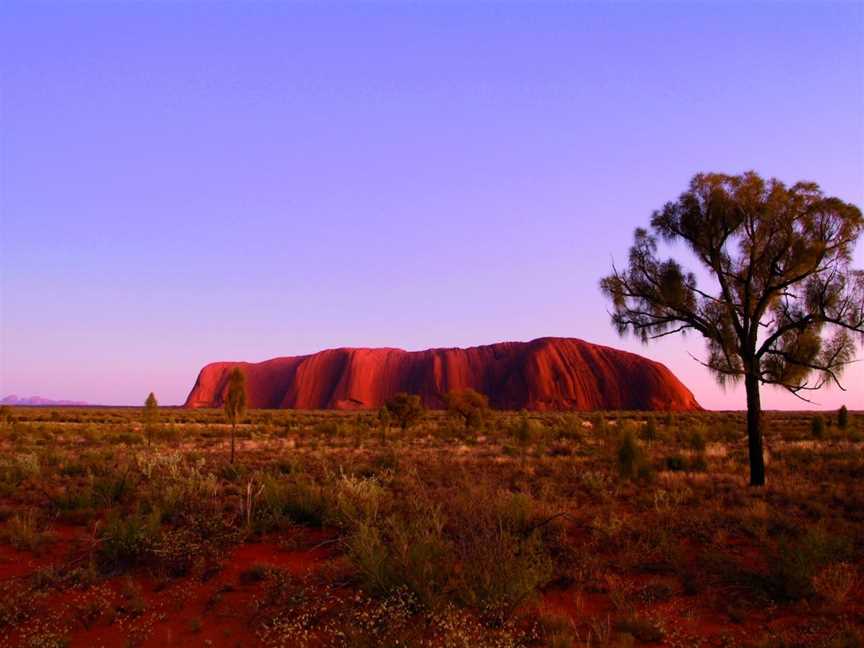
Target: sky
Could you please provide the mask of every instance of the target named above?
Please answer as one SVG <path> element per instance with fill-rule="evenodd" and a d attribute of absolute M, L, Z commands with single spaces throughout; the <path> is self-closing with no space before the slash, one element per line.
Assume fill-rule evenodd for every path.
<path fill-rule="evenodd" d="M 614 332 L 598 283 L 614 262 L 624 263 L 635 226 L 647 226 L 652 211 L 680 195 L 695 172 L 757 172 L 789 182 L 814 179 L 829 194 L 864 206 L 864 4 L 845 3 L 502 3 L 21 2 L 6 0 L 0 14 L 0 393 L 137 406 L 152 389 L 162 404 L 182 404 L 202 365 L 217 360 L 258 360 L 342 346 L 449 347 L 567 335 L 640 353 L 668 365 L 709 409 L 743 409 L 743 389 L 723 390 L 690 355 L 704 356 L 704 342 L 696 335 L 645 345 Z M 864 407 L 864 361 L 846 370 L 846 393 L 834 389 L 811 395 L 818 408 Z M 764 407 L 799 409 L 808 405 L 781 391 L 764 388 Z M 864 269 L 864 242 L 858 243 L 854 266 Z"/>

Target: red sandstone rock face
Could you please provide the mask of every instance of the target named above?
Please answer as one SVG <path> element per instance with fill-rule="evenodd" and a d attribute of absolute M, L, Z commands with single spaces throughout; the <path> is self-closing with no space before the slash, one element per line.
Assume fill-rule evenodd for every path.
<path fill-rule="evenodd" d="M 469 387 L 487 395 L 492 406 L 501 409 L 560 410 L 624 409 L 685 410 L 701 409 L 690 391 L 663 365 L 638 355 L 570 338 L 542 338 L 528 342 L 508 342 L 464 349 L 454 348 L 408 352 L 398 349 L 339 348 L 304 356 L 277 358 L 259 363 L 221 362 L 204 366 L 184 406 L 189 407 L 222 407 L 229 369 L 240 365 L 246 374 L 248 406 L 252 408 L 342 409 L 378 408 L 398 391 L 420 394 L 427 407 L 442 408 L 446 392 Z"/>

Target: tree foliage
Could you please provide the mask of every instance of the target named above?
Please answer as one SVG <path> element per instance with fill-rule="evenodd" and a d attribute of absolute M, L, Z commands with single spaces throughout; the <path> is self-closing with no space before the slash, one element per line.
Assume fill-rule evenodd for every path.
<path fill-rule="evenodd" d="M 386 438 L 392 419 L 390 411 L 386 405 L 378 409 L 377 420 L 381 430 L 381 438 L 382 442 L 386 442 Z"/>
<path fill-rule="evenodd" d="M 616 271 L 601 282 L 602 289 L 614 302 L 613 322 L 621 333 L 631 330 L 645 340 L 692 329 L 706 337 L 709 353 L 707 365 L 722 383 L 745 376 L 747 360 L 756 360 L 757 376 L 762 383 L 775 384 L 794 392 L 822 387 L 828 380 L 839 385 L 838 372 L 854 358 L 855 346 L 850 332 L 864 333 L 864 271 L 848 268 L 854 246 L 864 224 L 858 207 L 824 195 L 816 184 L 802 182 L 789 187 L 774 179 L 766 181 L 752 172 L 739 176 L 699 173 L 679 200 L 654 213 L 650 223 L 653 233 L 637 228 L 627 271 Z M 683 241 L 718 282 L 715 291 L 700 289 L 694 273 L 685 271 L 676 260 L 657 258 L 657 240 Z"/>
<path fill-rule="evenodd" d="M 843 368 L 854 359 L 856 336 L 864 335 L 864 271 L 850 269 L 851 255 L 864 226 L 860 208 L 824 194 L 816 183 L 802 181 L 791 186 L 750 172 L 736 176 L 712 173 L 696 175 L 680 198 L 653 214 L 649 229 L 636 229 L 627 269 L 616 269 L 601 281 L 601 290 L 612 300 L 612 322 L 621 334 L 632 332 L 645 342 L 674 333 L 696 331 L 706 339 L 708 354 L 704 362 L 722 385 L 744 379 L 748 393 L 748 412 L 759 412 L 758 384 L 777 385 L 797 395 L 831 383 L 843 389 L 840 379 Z M 698 284 L 696 273 L 685 269 L 676 259 L 658 257 L 658 241 L 683 242 L 711 278 L 711 287 Z M 759 422 L 748 420 L 748 431 Z"/>
<path fill-rule="evenodd" d="M 145 434 L 147 439 L 148 446 L 151 444 L 152 438 L 158 426 L 159 418 L 158 402 L 153 392 L 150 392 L 145 401 L 143 417 Z"/>
<path fill-rule="evenodd" d="M 401 428 L 403 432 L 422 418 L 425 411 L 420 396 L 401 392 L 394 395 L 386 404 L 386 408 Z"/>
<path fill-rule="evenodd" d="M 246 406 L 245 375 L 240 367 L 236 367 L 231 370 L 228 380 L 228 386 L 224 404 L 224 411 L 227 419 L 232 425 L 236 425 L 237 421 L 245 414 Z"/>
<path fill-rule="evenodd" d="M 453 415 L 462 419 L 466 428 L 471 428 L 481 426 L 488 413 L 489 409 L 488 399 L 485 395 L 469 388 L 461 390 L 454 390 L 447 393 L 445 397 L 445 402 L 448 412 Z"/>
<path fill-rule="evenodd" d="M 233 464 L 235 455 L 235 431 L 238 420 L 244 416 L 247 403 L 245 385 L 245 375 L 240 367 L 234 367 L 229 374 L 227 390 L 224 403 L 224 410 L 226 418 L 231 425 L 231 453 L 230 460 Z"/>
<path fill-rule="evenodd" d="M 849 419 L 848 411 L 847 407 L 844 405 L 839 408 L 837 416 L 837 423 L 839 428 L 844 430 L 848 427 Z"/>

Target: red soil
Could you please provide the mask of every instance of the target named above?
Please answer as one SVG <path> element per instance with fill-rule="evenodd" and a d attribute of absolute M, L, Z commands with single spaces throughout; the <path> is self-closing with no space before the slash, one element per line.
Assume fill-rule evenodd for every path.
<path fill-rule="evenodd" d="M 509 342 L 469 348 L 432 349 L 410 353 L 399 349 L 339 348 L 304 356 L 277 358 L 260 363 L 216 362 L 203 368 L 185 403 L 185 407 L 219 407 L 223 404 L 229 370 L 239 365 L 246 373 L 248 405 L 253 408 L 344 409 L 378 408 L 397 392 L 419 393 L 427 407 L 442 408 L 447 391 L 471 388 L 487 395 L 493 407 L 504 409 L 558 410 L 641 409 L 672 410 L 701 410 L 691 392 L 663 365 L 631 353 L 570 338 L 542 338 L 529 342 Z"/>
<path fill-rule="evenodd" d="M 250 606 L 265 584 L 255 579 L 244 579 L 242 575 L 251 568 L 274 567 L 301 578 L 313 572 L 330 558 L 330 550 L 321 542 L 332 537 L 328 532 L 303 529 L 289 539 L 301 549 L 286 549 L 273 539 L 237 546 L 227 553 L 217 570 L 200 576 L 173 580 L 157 580 L 145 572 L 135 572 L 83 589 L 71 588 L 39 598 L 40 613 L 0 640 L 0 647 L 21 645 L 52 633 L 68 638 L 70 648 L 112 648 L 129 645 L 151 648 L 180 645 L 235 647 L 263 645 L 248 622 Z M 51 564 L 62 565 L 69 557 L 60 543 L 55 543 L 53 552 L 39 559 L 0 545 L 0 566 L 0 583 L 23 576 Z"/>
<path fill-rule="evenodd" d="M 114 648 L 131 645 L 149 648 L 172 646 L 254 647 L 263 646 L 249 612 L 262 594 L 267 582 L 247 577 L 251 568 L 271 566 L 304 580 L 334 558 L 331 532 L 299 528 L 288 534 L 238 546 L 228 551 L 216 569 L 182 579 L 160 580 L 141 570 L 81 588 L 75 587 L 34 595 L 32 618 L 0 635 L 0 648 L 27 645 L 51 645 L 50 636 L 68 638 L 70 648 Z M 730 641 L 745 643 L 755 632 L 770 629 L 779 638 L 800 640 L 796 645 L 809 645 L 810 634 L 817 638 L 826 629 L 818 623 L 812 628 L 800 623 L 801 616 L 814 616 L 805 601 L 778 609 L 773 606 L 746 608 L 745 618 L 736 623 L 722 612 L 722 600 L 735 603 L 735 592 L 721 591 L 688 595 L 673 574 L 631 574 L 613 577 L 606 587 L 601 580 L 586 590 L 568 585 L 550 585 L 535 604 L 538 612 L 569 618 L 584 638 L 589 632 L 614 634 L 621 619 L 643 618 L 664 631 L 664 641 L 641 643 L 647 646 L 730 645 Z M 57 540 L 37 557 L 0 544 L 0 585 L 23 582 L 22 577 L 44 567 L 65 565 L 89 538 L 85 530 L 65 527 L 54 530 Z M 862 614 L 863 584 L 859 583 L 845 612 L 851 617 Z M 637 594 L 652 586 L 667 588 L 664 599 L 644 599 Z M 612 589 L 634 606 L 628 610 L 616 609 Z M 834 612 L 820 620 L 837 624 Z M 746 542 L 732 540 L 731 546 L 746 549 Z"/>

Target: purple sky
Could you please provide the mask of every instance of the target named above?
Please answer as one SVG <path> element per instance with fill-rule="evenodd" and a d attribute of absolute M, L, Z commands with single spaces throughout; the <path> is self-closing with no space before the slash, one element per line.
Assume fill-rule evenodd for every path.
<path fill-rule="evenodd" d="M 5 1 L 0 8 L 2 99 L 0 130 L 0 396 L 12 393 L 113 404 L 139 404 L 152 389 L 163 404 L 182 403 L 203 363 L 226 359 L 260 360 L 339 346 L 462 346 L 551 335 L 573 336 L 634 351 L 666 363 L 708 408 L 742 408 L 742 390 L 723 392 L 687 352 L 703 354 L 698 336 L 645 346 L 614 333 L 597 285 L 614 260 L 624 262 L 634 227 L 647 224 L 651 211 L 679 194 L 696 171 L 740 172 L 749 169 L 790 182 L 815 179 L 830 194 L 864 205 L 864 12 L 862 3 L 416 4 L 42 3 Z M 814 396 L 821 407 L 864 406 L 864 362 L 847 371 L 848 392 L 826 391 Z M 801 408 L 800 400 L 766 387 L 762 402 L 769 408 Z M 856 267 L 864 266 L 863 242 L 856 252 Z"/>

